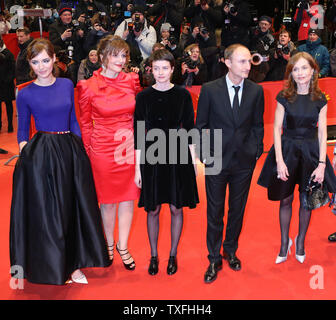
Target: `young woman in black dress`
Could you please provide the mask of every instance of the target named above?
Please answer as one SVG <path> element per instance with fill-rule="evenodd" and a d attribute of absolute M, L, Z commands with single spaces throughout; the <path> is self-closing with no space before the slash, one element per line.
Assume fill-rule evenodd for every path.
<path fill-rule="evenodd" d="M 299 221 L 299 231 L 295 239 L 296 249 L 296 259 L 302 264 L 305 258 L 304 242 L 312 213 L 303 206 L 302 200 L 304 190 L 308 184 L 310 177 L 314 177 L 314 181 L 325 184 L 329 192 L 336 192 L 336 179 L 330 162 L 326 154 L 327 124 L 327 100 L 318 85 L 319 68 L 314 59 L 308 53 L 300 52 L 289 59 L 285 75 L 286 86 L 277 96 L 277 104 L 274 123 L 274 144 L 269 153 L 257 183 L 268 188 L 268 199 L 273 200 L 280 200 L 280 209 L 279 213 L 281 234 L 281 243 L 280 252 L 276 259 L 277 264 L 286 261 L 293 241 L 289 238 L 289 230 L 292 212 L 292 206 L 295 184 L 299 185 L 300 198 Z"/>
<path fill-rule="evenodd" d="M 167 269 L 167 273 L 172 276 L 177 270 L 177 249 L 183 225 L 183 207 L 195 208 L 198 201 L 198 195 L 196 181 L 195 149 L 190 138 L 185 148 L 180 149 L 180 142 L 177 143 L 177 149 L 172 151 L 168 148 L 169 144 L 169 130 L 177 130 L 184 129 L 188 131 L 194 127 L 194 111 L 191 96 L 187 90 L 171 83 L 170 79 L 174 69 L 174 56 L 164 48 L 154 52 L 151 57 L 151 66 L 156 83 L 152 86 L 145 89 L 137 95 L 134 118 L 135 134 L 136 166 L 135 181 L 141 191 L 138 207 L 144 207 L 147 212 L 147 227 L 151 250 L 151 258 L 148 273 L 154 276 L 158 271 L 158 261 L 157 246 L 159 230 L 159 213 L 163 203 L 169 203 L 171 214 L 171 249 Z M 164 150 L 168 152 L 164 156 L 164 163 L 152 163 L 150 148 L 156 142 L 146 141 L 152 129 L 159 129 L 165 136 Z M 137 127 L 141 122 L 145 125 L 146 133 L 142 136 Z M 170 152 L 178 155 L 175 164 L 169 162 Z M 186 164 L 182 164 L 181 158 L 187 159 Z M 162 154 L 157 157 L 162 159 Z M 159 148 L 159 153 L 163 150 Z"/>

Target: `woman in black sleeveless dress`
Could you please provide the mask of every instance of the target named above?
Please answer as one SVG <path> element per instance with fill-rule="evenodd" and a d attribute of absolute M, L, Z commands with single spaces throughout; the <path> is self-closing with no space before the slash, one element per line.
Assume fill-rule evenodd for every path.
<path fill-rule="evenodd" d="M 315 176 L 314 181 L 325 184 L 329 192 L 336 192 L 336 178 L 329 160 L 326 155 L 327 121 L 327 101 L 324 95 L 318 87 L 318 67 L 314 59 L 308 53 L 300 52 L 289 60 L 285 76 L 287 80 L 285 89 L 280 92 L 277 97 L 278 104 L 275 112 L 274 129 L 274 145 L 270 150 L 257 184 L 268 188 L 268 200 L 280 201 L 280 208 L 279 212 L 281 235 L 281 246 L 279 255 L 276 259 L 276 264 L 286 261 L 292 242 L 288 235 L 292 212 L 292 204 L 295 185 L 299 185 L 300 198 L 299 221 L 299 231 L 295 240 L 296 248 L 296 259 L 302 264 L 305 258 L 304 242 L 310 219 L 311 211 L 305 209 L 302 203 L 303 192 L 309 181 L 310 177 Z"/>

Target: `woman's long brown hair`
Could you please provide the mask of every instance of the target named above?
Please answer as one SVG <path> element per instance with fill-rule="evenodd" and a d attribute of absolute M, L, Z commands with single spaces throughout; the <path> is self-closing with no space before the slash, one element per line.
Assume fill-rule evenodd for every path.
<path fill-rule="evenodd" d="M 312 101 L 319 100 L 323 98 L 323 94 L 319 87 L 318 83 L 319 67 L 317 63 L 313 57 L 309 54 L 305 52 L 298 52 L 293 56 L 289 59 L 287 66 L 284 79 L 284 88 L 281 95 L 289 101 L 292 102 L 296 99 L 297 95 L 297 85 L 292 76 L 292 71 L 294 67 L 298 60 L 302 58 L 306 60 L 314 71 L 311 82 L 310 81 L 309 91 L 310 97 Z"/>

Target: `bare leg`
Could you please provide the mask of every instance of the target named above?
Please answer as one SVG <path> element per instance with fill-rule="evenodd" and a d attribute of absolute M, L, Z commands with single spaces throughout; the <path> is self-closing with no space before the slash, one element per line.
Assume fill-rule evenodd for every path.
<path fill-rule="evenodd" d="M 128 239 L 131 226 L 133 217 L 134 201 L 130 201 L 119 202 L 118 215 L 119 235 L 118 248 L 122 257 L 123 262 L 128 265 L 130 264 L 134 264 L 134 261 L 127 249 L 128 247 Z"/>
<path fill-rule="evenodd" d="M 103 223 L 106 238 L 108 246 L 112 246 L 114 242 L 114 231 L 116 219 L 116 212 L 117 204 L 113 203 L 115 204 L 101 204 L 100 207 Z"/>

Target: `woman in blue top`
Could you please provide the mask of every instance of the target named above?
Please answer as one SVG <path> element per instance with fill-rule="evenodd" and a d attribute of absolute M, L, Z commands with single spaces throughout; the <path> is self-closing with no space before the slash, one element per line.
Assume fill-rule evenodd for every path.
<path fill-rule="evenodd" d="M 13 178 L 13 192 L 11 208 L 10 235 L 10 258 L 11 266 L 18 266 L 22 268 L 24 278 L 33 283 L 54 284 L 65 284 L 69 278 L 76 283 L 87 283 L 87 279 L 80 269 L 86 267 L 104 267 L 110 265 L 107 252 L 90 164 L 81 140 L 81 135 L 74 108 L 74 91 L 72 82 L 67 79 L 55 77 L 53 68 L 55 60 L 54 48 L 47 39 L 36 39 L 29 45 L 27 57 L 36 80 L 28 86 L 20 91 L 17 98 L 18 124 L 18 140 L 20 151 L 20 157 L 16 165 Z M 29 132 L 31 114 L 34 118 L 36 127 L 38 131 L 30 141 Z"/>

